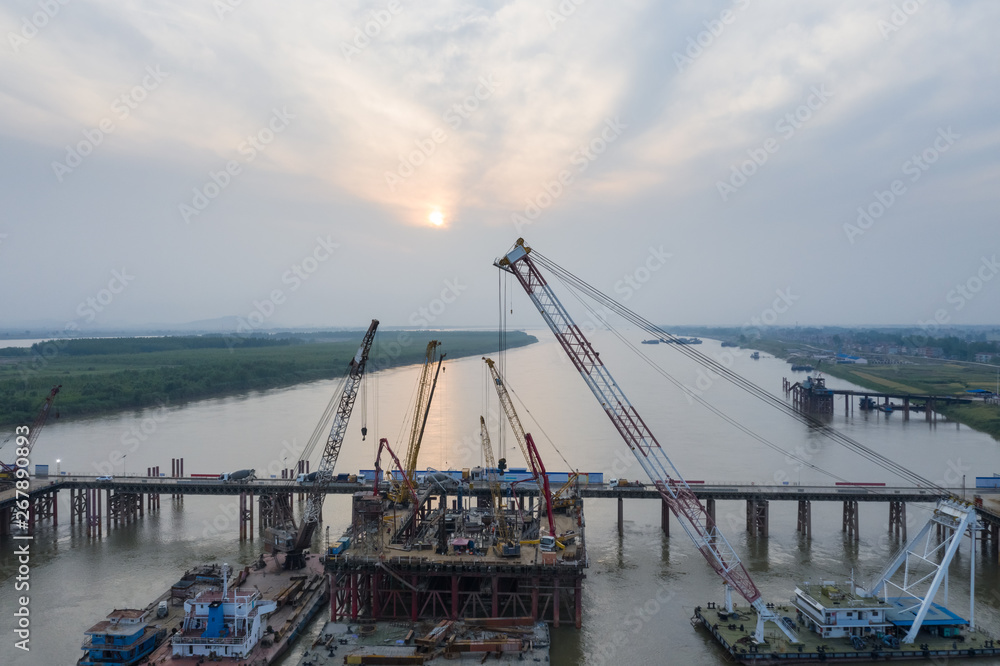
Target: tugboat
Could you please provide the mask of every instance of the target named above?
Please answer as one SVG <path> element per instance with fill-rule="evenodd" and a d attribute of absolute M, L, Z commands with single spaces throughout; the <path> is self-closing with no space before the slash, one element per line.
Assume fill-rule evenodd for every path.
<path fill-rule="evenodd" d="M 129 609 L 116 609 L 109 614 L 106 619 L 98 623 L 85 632 L 87 636 L 82 647 L 87 653 L 77 661 L 78 666 L 130 666 L 144 659 L 166 636 L 166 628 L 147 622 L 149 610 Z"/>

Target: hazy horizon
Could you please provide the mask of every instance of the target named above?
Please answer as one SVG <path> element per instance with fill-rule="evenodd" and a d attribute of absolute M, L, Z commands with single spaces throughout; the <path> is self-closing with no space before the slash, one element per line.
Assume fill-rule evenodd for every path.
<path fill-rule="evenodd" d="M 0 327 L 81 331 L 182 324 L 230 316 L 253 320 L 252 330 L 364 327 L 373 316 L 387 326 L 490 327 L 498 320 L 498 271 L 492 265 L 518 238 L 651 321 L 741 326 L 756 318 L 776 326 L 882 322 L 862 325 L 987 325 L 1000 322 L 996 211 L 1000 210 L 1000 98 L 994 33 L 1000 26 L 1000 6 L 992 2 L 847 2 L 824 6 L 791 2 L 619 3 L 436 0 L 415 5 L 394 1 L 328 6 L 274 6 L 240 2 L 56 3 L 16 0 L 0 8 L 6 43 L 0 50 L 0 206 Z M 508 283 L 509 326 L 535 329 L 543 324 L 515 283 Z"/>

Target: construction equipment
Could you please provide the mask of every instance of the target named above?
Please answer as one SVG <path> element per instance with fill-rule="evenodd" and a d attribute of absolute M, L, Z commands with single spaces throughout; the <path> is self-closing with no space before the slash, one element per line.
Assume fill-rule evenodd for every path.
<path fill-rule="evenodd" d="M 775 611 L 766 603 L 737 554 L 709 514 L 664 451 L 646 424 L 608 371 L 597 352 L 564 307 L 540 272 L 523 239 L 518 239 L 514 247 L 494 264 L 517 279 L 604 410 L 685 531 L 712 567 L 726 582 L 726 609 L 732 611 L 731 589 L 735 589 L 757 610 L 758 620 L 754 638 L 763 643 L 765 621 L 772 621 L 794 642 L 798 642 L 795 634 L 783 624 Z"/>
<path fill-rule="evenodd" d="M 438 377 L 445 354 L 441 354 L 437 358 L 437 365 L 432 378 L 431 371 L 434 366 L 434 361 L 440 341 L 431 340 L 427 346 L 424 365 L 419 380 L 411 427 L 409 442 L 405 459 L 405 466 L 401 468 L 405 477 L 412 480 L 415 472 L 420 447 Z M 392 480 L 392 488 L 389 494 L 390 498 L 399 505 L 411 500 L 416 501 L 416 494 L 411 492 L 412 486 L 408 487 L 400 481 Z"/>
<path fill-rule="evenodd" d="M 16 459 L 30 459 L 31 453 L 40 433 L 47 421 L 55 398 L 62 386 L 58 385 L 52 388 L 28 432 L 24 435 L 20 426 L 17 431 L 16 448 L 20 450 L 15 457 L 15 463 L 10 465 L 0 462 L 0 483 L 7 481 L 13 481 L 17 475 L 18 466 Z"/>
<path fill-rule="evenodd" d="M 502 492 L 498 472 L 487 429 L 485 420 L 481 415 L 481 437 L 486 466 L 486 473 L 491 492 L 494 516 L 499 536 L 499 543 L 494 547 L 497 554 L 502 557 L 520 557 L 520 543 L 514 539 L 506 520 Z"/>
<path fill-rule="evenodd" d="M 500 375 L 493 360 L 486 357 L 482 357 L 488 367 L 501 404 L 507 417 L 526 462 L 532 470 L 533 477 L 543 494 L 546 508 L 550 534 L 554 536 L 556 532 L 554 523 L 552 498 L 547 474 L 543 463 L 530 433 L 526 433 L 517 414 L 504 381 Z"/>
<path fill-rule="evenodd" d="M 276 557 L 278 552 L 286 553 L 284 565 L 285 569 L 299 569 L 305 566 L 305 552 L 309 547 L 317 525 L 321 517 L 323 501 L 334 479 L 334 470 L 364 373 L 369 354 L 379 322 L 373 319 L 356 353 L 352 358 L 328 439 L 317 471 L 315 480 L 307 495 L 305 512 L 300 525 L 296 528 L 293 517 L 286 516 L 284 525 L 267 529 L 265 548 Z"/>
<path fill-rule="evenodd" d="M 551 499 L 552 508 L 556 510 L 565 509 L 573 505 L 576 499 L 568 495 L 564 497 L 563 494 L 573 487 L 579 476 L 578 472 L 573 472 L 569 474 L 567 482 L 554 493 Z"/>
<path fill-rule="evenodd" d="M 402 480 L 407 487 L 407 491 L 411 496 L 416 497 L 416 493 L 411 478 L 407 475 L 405 470 L 394 452 L 391 448 L 386 438 L 381 438 L 375 460 L 375 478 L 373 486 L 373 494 L 378 498 L 381 473 L 380 459 L 383 448 L 388 451 L 400 472 L 402 476 Z"/>

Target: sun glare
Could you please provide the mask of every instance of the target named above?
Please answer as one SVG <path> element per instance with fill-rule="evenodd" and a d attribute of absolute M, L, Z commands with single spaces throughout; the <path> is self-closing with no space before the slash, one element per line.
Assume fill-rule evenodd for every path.
<path fill-rule="evenodd" d="M 440 211 L 436 210 L 429 214 L 428 219 L 431 224 L 439 227 L 444 224 L 444 216 Z"/>

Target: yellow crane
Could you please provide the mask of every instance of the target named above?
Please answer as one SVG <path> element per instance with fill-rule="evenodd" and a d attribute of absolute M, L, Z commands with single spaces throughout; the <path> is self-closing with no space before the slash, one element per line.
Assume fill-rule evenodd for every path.
<path fill-rule="evenodd" d="M 486 466 L 487 478 L 490 486 L 494 516 L 499 535 L 499 542 L 495 547 L 496 553 L 502 557 L 520 557 L 520 543 L 515 540 L 507 523 L 504 510 L 502 492 L 497 468 L 484 417 L 481 416 L 481 437 Z"/>
<path fill-rule="evenodd" d="M 505 384 L 497 369 L 493 360 L 487 357 L 482 357 L 488 367 L 501 404 L 509 421 L 525 460 L 531 469 L 535 481 L 542 492 L 546 507 L 550 535 L 555 537 L 556 531 L 554 523 L 552 498 L 547 474 L 543 463 L 531 435 L 525 431 L 515 410 Z"/>
<path fill-rule="evenodd" d="M 411 427 L 409 442 L 404 462 L 404 476 L 408 479 L 414 479 L 420 446 L 424 432 L 432 398 L 445 354 L 440 354 L 437 358 L 436 370 L 434 362 L 437 350 L 441 343 L 433 339 L 427 346 L 424 365 L 419 380 Z M 411 499 L 415 502 L 417 498 L 413 496 L 409 486 L 400 482 L 395 482 L 389 494 L 390 499 L 398 503 L 404 503 Z"/>
<path fill-rule="evenodd" d="M 552 505 L 554 509 L 564 509 L 572 506 L 575 500 L 571 492 L 569 496 L 563 497 L 563 494 L 572 488 L 579 475 L 577 472 L 571 472 L 566 483 L 555 492 L 552 497 Z"/>

